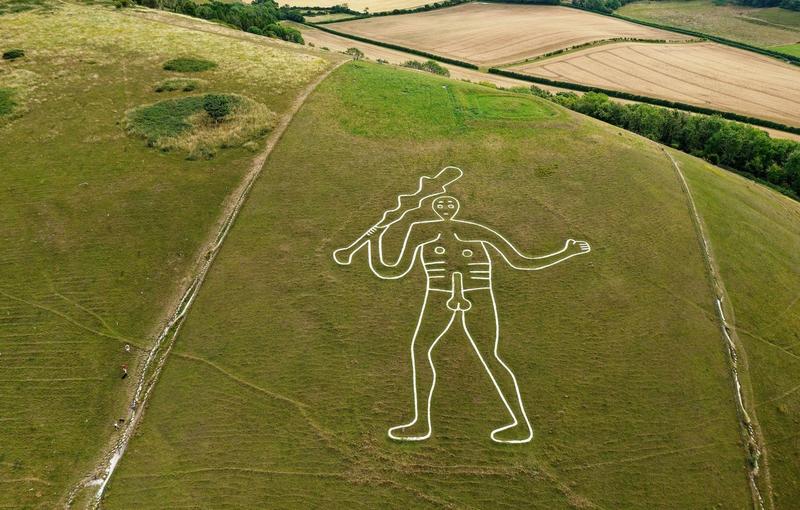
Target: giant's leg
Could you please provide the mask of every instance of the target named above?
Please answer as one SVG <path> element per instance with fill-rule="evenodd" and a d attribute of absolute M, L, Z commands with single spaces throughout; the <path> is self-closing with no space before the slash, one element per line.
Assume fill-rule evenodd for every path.
<path fill-rule="evenodd" d="M 433 291 L 428 291 L 422 306 L 411 344 L 411 354 L 414 400 L 414 417 L 410 422 L 389 429 L 388 434 L 390 438 L 398 440 L 419 441 L 429 438 L 431 434 L 431 423 L 430 414 L 431 400 L 436 380 L 436 371 L 433 364 L 432 351 L 436 344 L 449 329 L 454 321 L 456 313 L 447 309 L 446 303 L 451 293 Z"/>
<path fill-rule="evenodd" d="M 472 303 L 472 309 L 462 314 L 463 328 L 512 418 L 512 423 L 494 430 L 491 434 L 491 439 L 497 442 L 508 443 L 527 443 L 533 438 L 533 431 L 525 411 L 516 377 L 499 353 L 499 325 L 495 300 L 491 290 L 477 290 L 466 293 L 467 297 Z"/>

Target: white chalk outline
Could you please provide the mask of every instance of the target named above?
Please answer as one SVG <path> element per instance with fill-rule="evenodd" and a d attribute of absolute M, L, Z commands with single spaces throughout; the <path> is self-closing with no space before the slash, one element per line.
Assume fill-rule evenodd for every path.
<path fill-rule="evenodd" d="M 588 242 L 568 239 L 561 250 L 543 256 L 533 257 L 525 255 L 497 231 L 478 223 L 454 219 L 461 208 L 458 200 L 445 194 L 447 186 L 462 176 L 463 172 L 456 167 L 447 167 L 434 176 L 420 178 L 417 192 L 398 196 L 397 206 L 385 212 L 380 220 L 351 244 L 333 253 L 334 262 L 341 265 L 351 265 L 354 255 L 366 245 L 368 264 L 371 272 L 384 281 L 399 279 L 411 272 L 419 256 L 426 274 L 426 292 L 411 342 L 412 376 L 414 403 L 414 417 L 410 422 L 390 428 L 387 435 L 392 439 L 403 441 L 421 441 L 430 438 L 433 430 L 431 418 L 431 402 L 436 385 L 437 373 L 432 357 L 432 351 L 444 335 L 449 331 L 459 314 L 462 328 L 514 422 L 491 431 L 490 439 L 497 443 L 520 444 L 532 441 L 533 430 L 526 412 L 517 379 L 510 367 L 503 361 L 498 352 L 500 336 L 499 316 L 492 284 L 493 260 L 489 247 L 493 248 L 510 267 L 519 270 L 533 271 L 545 269 L 575 256 L 591 252 Z M 450 271 L 452 282 L 449 290 L 432 285 L 432 281 L 446 278 L 447 267 L 431 267 L 449 263 L 445 260 L 426 262 L 422 253 L 423 246 L 442 239 L 442 231 L 433 239 L 417 241 L 410 255 L 405 255 L 416 224 L 452 222 L 473 227 L 482 234 L 474 239 L 463 239 L 453 232 L 455 240 L 461 243 L 480 243 L 488 262 L 470 262 L 467 266 L 487 266 L 480 269 L 469 269 L 469 279 L 487 282 L 467 288 L 463 287 L 463 274 L 459 271 Z M 518 439 L 497 439 L 496 434 L 518 426 L 520 421 L 474 339 L 467 323 L 467 313 L 472 305 L 465 293 L 488 290 L 491 297 L 495 336 L 492 355 L 511 378 L 520 413 L 528 432 L 525 437 Z M 452 295 L 445 305 L 452 311 L 447 324 L 427 349 L 426 357 L 431 369 L 432 379 L 426 402 L 427 431 L 416 435 L 397 435 L 400 431 L 416 425 L 419 420 L 419 406 L 415 347 L 428 304 L 430 292 L 448 292 Z M 419 209 L 424 200 L 435 196 L 431 206 L 440 219 L 411 222 L 407 229 L 399 255 L 393 262 L 387 263 L 383 255 L 383 237 L 389 226 L 401 220 L 409 211 Z M 445 172 L 454 170 L 456 177 L 442 185 L 442 190 L 423 195 L 423 181 L 439 179 Z M 414 207 L 402 212 L 403 198 L 420 197 Z M 373 236 L 379 232 L 377 239 L 377 258 L 372 254 Z M 473 250 L 466 248 L 460 251 L 464 257 L 468 250 L 473 255 Z M 525 261 L 542 261 L 540 264 L 525 264 Z M 387 218 L 399 214 L 396 218 L 387 222 Z M 401 265 L 407 257 L 407 266 Z M 382 270 L 376 269 L 376 261 Z"/>

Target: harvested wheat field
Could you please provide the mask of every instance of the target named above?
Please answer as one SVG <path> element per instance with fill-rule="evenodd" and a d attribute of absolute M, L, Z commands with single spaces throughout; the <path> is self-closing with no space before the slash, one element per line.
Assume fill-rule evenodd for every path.
<path fill-rule="evenodd" d="M 516 67 L 515 71 L 555 80 L 568 81 L 666 99 L 763 118 L 795 126 L 800 125 L 800 69 L 774 59 L 712 43 L 669 45 L 641 43 L 622 43 L 608 45 Z"/>
<path fill-rule="evenodd" d="M 424 61 L 424 58 L 416 55 L 386 48 L 372 44 L 360 42 L 300 24 L 286 21 L 285 24 L 301 31 L 303 37 L 307 44 L 312 44 L 318 48 L 325 48 L 334 52 L 341 52 L 354 47 L 359 49 L 365 54 L 365 58 L 375 61 L 381 60 L 391 64 L 400 65 L 410 60 Z M 499 87 L 507 88 L 516 87 L 529 87 L 531 83 L 499 75 L 489 74 L 466 68 L 448 64 L 442 64 L 450 73 L 450 78 L 478 83 L 490 83 Z M 542 86 L 548 90 L 555 92 L 565 90 L 554 87 Z"/>
<path fill-rule="evenodd" d="M 495 65 L 519 61 L 556 50 L 590 42 L 622 37 L 655 40 L 687 40 L 684 36 L 570 8 L 556 6 L 470 3 L 454 7 L 407 15 L 373 18 L 336 23 L 330 26 L 338 31 L 387 42 L 481 65 Z"/>
<path fill-rule="evenodd" d="M 346 4 L 349 9 L 361 12 L 367 10 L 370 12 L 382 12 L 391 11 L 397 9 L 408 9 L 422 6 L 429 2 L 425 0 L 352 0 L 345 2 L 338 0 L 283 0 L 278 4 L 296 7 L 332 7 L 337 5 Z"/>

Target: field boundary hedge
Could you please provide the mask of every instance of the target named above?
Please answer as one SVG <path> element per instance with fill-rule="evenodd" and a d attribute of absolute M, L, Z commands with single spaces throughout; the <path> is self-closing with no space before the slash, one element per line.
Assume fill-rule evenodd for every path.
<path fill-rule="evenodd" d="M 800 57 L 798 57 L 755 46 L 745 43 L 701 32 L 653 22 L 633 18 L 614 13 L 607 13 L 593 10 L 569 4 L 562 4 L 562 6 L 596 14 L 614 18 L 641 25 L 673 32 L 700 38 L 735 48 L 753 52 L 779 59 L 791 64 L 800 66 Z"/>
<path fill-rule="evenodd" d="M 611 97 L 643 103 L 707 115 L 716 115 L 734 121 L 778 130 L 795 134 L 800 134 L 800 128 L 764 119 L 746 116 L 740 114 L 656 98 L 629 93 L 621 91 L 561 81 L 538 77 L 493 67 L 488 70 L 489 73 L 525 81 L 584 92 L 592 92 L 601 93 Z"/>
<path fill-rule="evenodd" d="M 445 57 L 419 50 L 402 46 L 375 40 L 334 30 L 319 24 L 307 23 L 303 24 L 309 27 L 316 29 L 349 39 L 403 52 L 427 58 L 433 60 L 475 70 L 480 69 L 477 65 L 467 62 Z"/>

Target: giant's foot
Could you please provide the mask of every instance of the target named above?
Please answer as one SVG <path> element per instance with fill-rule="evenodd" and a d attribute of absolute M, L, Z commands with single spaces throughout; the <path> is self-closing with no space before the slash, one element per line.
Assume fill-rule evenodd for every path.
<path fill-rule="evenodd" d="M 406 424 L 393 427 L 388 430 L 388 435 L 391 439 L 403 441 L 421 441 L 427 439 L 431 436 L 431 430 L 427 421 L 420 420 L 416 420 Z"/>
<path fill-rule="evenodd" d="M 533 436 L 533 430 L 527 422 L 519 422 L 515 421 L 514 423 L 495 429 L 490 436 L 493 441 L 501 443 L 509 443 L 513 444 L 526 443 L 532 440 Z"/>

